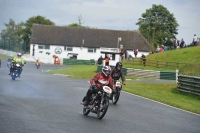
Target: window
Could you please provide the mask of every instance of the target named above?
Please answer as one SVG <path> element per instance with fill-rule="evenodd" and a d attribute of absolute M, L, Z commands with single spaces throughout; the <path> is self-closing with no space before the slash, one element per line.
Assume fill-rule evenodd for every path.
<path fill-rule="evenodd" d="M 88 48 L 88 52 L 92 53 L 96 53 L 96 48 Z"/>
<path fill-rule="evenodd" d="M 64 50 L 71 51 L 73 51 L 73 47 L 65 46 L 64 45 Z"/>
<path fill-rule="evenodd" d="M 50 49 L 50 45 L 38 45 L 38 49 Z"/>
<path fill-rule="evenodd" d="M 44 46 L 42 45 L 38 45 L 38 49 L 44 49 Z"/>
<path fill-rule="evenodd" d="M 50 49 L 50 45 L 45 45 L 45 49 Z"/>

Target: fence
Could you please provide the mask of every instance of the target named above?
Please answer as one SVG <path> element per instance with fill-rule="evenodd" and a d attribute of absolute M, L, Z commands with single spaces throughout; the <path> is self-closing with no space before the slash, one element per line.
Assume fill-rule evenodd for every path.
<path fill-rule="evenodd" d="M 164 61 L 156 60 L 146 59 L 145 66 L 148 66 L 158 68 L 166 68 L 170 70 L 174 70 L 179 69 L 179 73 L 183 74 L 183 75 L 200 76 L 200 64 L 190 63 L 182 63 L 174 62 Z M 125 60 L 124 63 L 128 65 L 136 65 L 140 66 L 144 65 L 143 62 L 144 61 L 140 58 L 135 58 L 132 60 Z"/>
<path fill-rule="evenodd" d="M 4 49 L 5 50 L 17 52 L 26 53 L 27 46 L 25 41 L 17 42 L 10 39 L 8 39 L 2 38 L 0 41 L 0 49 Z"/>
<path fill-rule="evenodd" d="M 169 62 L 169 61 L 167 62 L 159 60 L 156 60 L 146 59 L 145 66 L 149 66 L 159 68 L 168 68 L 177 69 L 181 66 L 183 65 L 187 65 L 189 63 L 185 63 Z M 140 58 L 135 58 L 132 60 L 126 60 L 127 65 L 128 64 L 137 65 L 144 65 L 143 62 L 144 61 Z"/>
<path fill-rule="evenodd" d="M 193 94 L 198 95 L 200 96 L 200 78 L 198 77 L 189 76 L 179 75 L 178 78 L 178 87 L 177 85 L 178 90 L 184 92 Z"/>

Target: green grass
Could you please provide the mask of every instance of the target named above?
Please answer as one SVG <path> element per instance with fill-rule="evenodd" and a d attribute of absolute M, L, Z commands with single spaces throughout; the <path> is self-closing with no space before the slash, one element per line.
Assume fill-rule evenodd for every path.
<path fill-rule="evenodd" d="M 5 55 L 0 54 L 0 60 L 3 61 L 7 61 L 8 58 L 13 58 L 13 57 Z"/>
<path fill-rule="evenodd" d="M 163 61 L 164 64 L 166 64 L 166 62 L 182 63 L 189 63 L 187 64 L 183 64 L 179 66 L 178 71 L 179 69 L 179 74 L 193 76 L 200 76 L 200 46 L 194 46 L 196 47 L 191 47 L 174 50 L 167 51 L 165 52 L 157 53 L 146 56 L 147 60 Z M 173 68 L 165 68 L 167 67 L 161 68 L 151 67 L 149 66 L 135 65 L 131 62 L 133 61 L 123 61 L 123 63 L 124 67 L 129 68 L 141 69 L 146 70 L 150 70 L 167 71 L 175 71 L 176 69 L 175 65 Z M 141 59 L 134 59 L 139 61 Z"/>
<path fill-rule="evenodd" d="M 74 66 L 71 66 L 71 68 L 63 69 L 55 70 L 48 72 L 51 74 L 58 74 L 58 73 L 60 74 L 67 75 L 71 78 L 85 79 L 89 79 L 95 75 L 97 70 L 97 66 L 91 65 L 92 66 L 88 65 L 78 65 Z"/>
<path fill-rule="evenodd" d="M 128 82 L 126 86 L 123 87 L 123 90 L 131 93 L 134 94 L 141 96 L 157 101 L 185 110 L 199 114 L 200 114 L 200 97 L 189 94 L 183 93 L 184 92 L 179 92 L 176 87 L 177 87 L 177 84 L 163 83 L 154 83 L 132 82 Z"/>
<path fill-rule="evenodd" d="M 165 52 L 152 54 L 146 57 L 147 59 L 158 60 L 174 62 L 187 63 L 200 63 L 200 46 L 195 46 L 197 47 L 191 47 L 185 48 L 174 50 L 167 51 Z"/>

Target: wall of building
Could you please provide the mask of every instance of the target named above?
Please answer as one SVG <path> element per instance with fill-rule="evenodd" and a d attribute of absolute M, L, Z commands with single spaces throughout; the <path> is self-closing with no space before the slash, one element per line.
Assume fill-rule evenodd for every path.
<path fill-rule="evenodd" d="M 97 61 L 100 56 L 102 55 L 103 59 L 105 56 L 106 55 L 101 53 L 102 51 L 107 52 L 115 52 L 116 49 L 106 48 L 96 48 L 96 52 L 90 53 L 92 52 L 88 52 L 88 48 L 86 47 L 73 47 L 73 50 L 71 51 L 64 50 L 64 46 L 50 45 L 50 48 L 48 49 L 39 49 L 38 44 L 31 44 L 30 47 L 30 56 L 32 56 L 36 59 L 43 60 L 47 60 L 51 62 L 54 62 L 49 60 L 53 59 L 53 55 L 57 56 L 62 60 L 64 58 L 70 58 L 74 55 L 72 54 L 77 54 L 77 59 L 86 60 L 93 60 Z M 112 60 L 112 55 L 109 55 L 110 59 L 111 57 L 110 64 L 111 65 L 115 65 L 119 60 L 119 54 L 116 54 L 115 56 L 115 60 Z M 55 51 L 59 50 L 60 52 L 59 54 L 55 52 Z M 34 57 L 33 54 L 33 45 L 34 47 Z"/>

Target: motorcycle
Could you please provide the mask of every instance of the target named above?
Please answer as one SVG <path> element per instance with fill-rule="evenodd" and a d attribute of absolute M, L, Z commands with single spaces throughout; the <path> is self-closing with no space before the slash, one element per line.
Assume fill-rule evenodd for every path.
<path fill-rule="evenodd" d="M 90 112 L 97 114 L 97 118 L 100 119 L 102 119 L 105 115 L 107 111 L 109 104 L 109 98 L 112 92 L 112 89 L 111 88 L 107 86 L 103 86 L 103 89 L 98 91 L 98 93 L 94 94 L 92 94 L 91 98 L 90 96 L 90 101 L 88 105 L 84 105 L 83 110 L 83 114 L 87 116 Z"/>
<path fill-rule="evenodd" d="M 41 63 L 37 62 L 35 64 L 38 70 L 40 68 L 40 64 Z"/>
<path fill-rule="evenodd" d="M 120 82 L 121 81 L 116 80 L 115 82 L 114 80 L 115 86 L 115 88 L 113 92 L 112 99 L 112 103 L 115 104 L 118 102 L 120 95 L 120 91 L 121 93 L 122 86 Z"/>
<path fill-rule="evenodd" d="M 13 70 L 10 75 L 11 75 L 13 81 L 14 79 L 15 81 L 15 78 L 19 77 L 19 74 L 20 68 L 23 66 L 19 63 L 13 63 L 12 68 Z"/>

